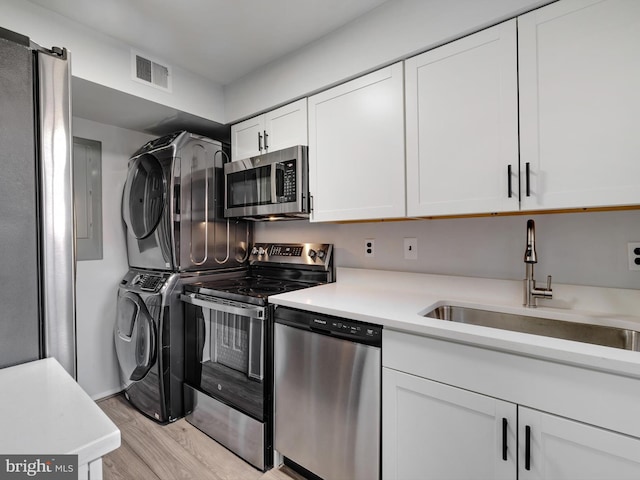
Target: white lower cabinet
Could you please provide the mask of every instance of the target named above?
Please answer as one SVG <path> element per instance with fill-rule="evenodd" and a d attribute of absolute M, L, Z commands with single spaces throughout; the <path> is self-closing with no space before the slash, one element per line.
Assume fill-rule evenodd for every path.
<path fill-rule="evenodd" d="M 494 398 L 383 367 L 383 480 L 522 479 L 569 480 L 640 479 L 640 439 L 617 433 Z"/>
<path fill-rule="evenodd" d="M 387 480 L 471 479 L 568 480 L 640 479 L 640 417 L 637 413 L 640 396 L 640 374 L 618 371 L 616 366 L 591 365 L 591 359 L 576 357 L 568 362 L 553 355 L 548 357 L 544 348 L 539 352 L 514 344 L 512 348 L 505 343 L 498 349 L 385 328 L 383 332 L 382 419 L 382 479 Z"/>
<path fill-rule="evenodd" d="M 640 439 L 635 438 L 524 407 L 518 407 L 519 424 L 520 470 L 518 478 L 522 480 L 539 479 L 551 480 L 574 479 L 586 480 L 617 479 L 637 480 L 640 476 Z M 528 466 L 526 460 L 527 428 L 529 427 L 530 456 Z"/>
<path fill-rule="evenodd" d="M 516 474 L 516 429 L 517 410 L 516 405 L 383 367 L 383 480 L 413 479 L 417 480 L 478 479 L 514 479 Z M 503 434 L 503 418 L 507 423 Z M 503 446 L 507 447 L 503 457 Z"/>

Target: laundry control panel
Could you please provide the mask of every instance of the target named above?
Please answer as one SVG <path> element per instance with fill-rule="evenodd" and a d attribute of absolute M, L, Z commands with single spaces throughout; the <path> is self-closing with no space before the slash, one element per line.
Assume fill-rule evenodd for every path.
<path fill-rule="evenodd" d="M 166 275 L 161 274 L 145 273 L 130 272 L 121 282 L 121 286 L 136 287 L 141 291 L 145 292 L 156 293 L 160 291 L 166 282 Z"/>

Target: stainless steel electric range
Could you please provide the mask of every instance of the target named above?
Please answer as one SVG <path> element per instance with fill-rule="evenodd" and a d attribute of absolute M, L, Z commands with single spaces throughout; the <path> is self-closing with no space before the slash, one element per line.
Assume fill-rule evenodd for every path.
<path fill-rule="evenodd" d="M 187 285 L 181 298 L 185 304 L 185 376 L 184 391 L 186 420 L 251 464 L 264 471 L 273 466 L 273 316 L 274 306 L 269 304 L 269 296 L 310 287 L 334 281 L 333 246 L 329 244 L 256 244 L 250 253 L 249 265 L 245 270 L 218 274 L 215 280 Z"/>

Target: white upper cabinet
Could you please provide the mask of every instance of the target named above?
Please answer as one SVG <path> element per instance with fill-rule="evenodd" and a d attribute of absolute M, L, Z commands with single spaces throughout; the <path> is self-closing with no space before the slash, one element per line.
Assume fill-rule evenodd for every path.
<path fill-rule="evenodd" d="M 519 209 L 518 188 L 518 97 L 516 19 L 514 19 L 409 59 L 405 63 L 406 89 L 407 208 L 407 216 L 446 215 L 514 211 Z"/>
<path fill-rule="evenodd" d="M 308 145 L 307 124 L 307 99 L 305 98 L 237 124 L 231 126 L 232 146 L 232 160 L 238 160 L 251 157 L 297 145 Z"/>
<path fill-rule="evenodd" d="M 315 95 L 309 98 L 309 182 L 312 199 L 311 221 L 335 221 L 405 217 L 404 118 L 403 85 L 403 66 L 400 62 Z"/>
<path fill-rule="evenodd" d="M 231 126 L 232 146 L 232 160 L 234 161 L 259 155 L 263 153 L 264 117 L 264 115 L 261 115 Z"/>
<path fill-rule="evenodd" d="M 522 210 L 640 204 L 640 135 L 637 127 L 640 114 L 640 0 L 563 0 L 518 17 L 519 81 L 520 101 Z"/>
<path fill-rule="evenodd" d="M 268 151 L 275 151 L 297 145 L 308 145 L 307 98 L 302 99 L 269 112 L 265 113 L 265 124 L 266 136 L 264 137 L 265 147 Z"/>

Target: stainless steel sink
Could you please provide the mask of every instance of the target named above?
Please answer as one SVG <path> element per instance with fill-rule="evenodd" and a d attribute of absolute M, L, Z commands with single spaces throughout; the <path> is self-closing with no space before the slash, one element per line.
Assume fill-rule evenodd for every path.
<path fill-rule="evenodd" d="M 438 307 L 424 315 L 425 317 L 467 324 L 477 325 L 505 330 L 544 336 L 635 351 L 640 351 L 640 332 L 628 329 L 574 322 L 530 316 L 512 314 L 448 305 Z"/>

